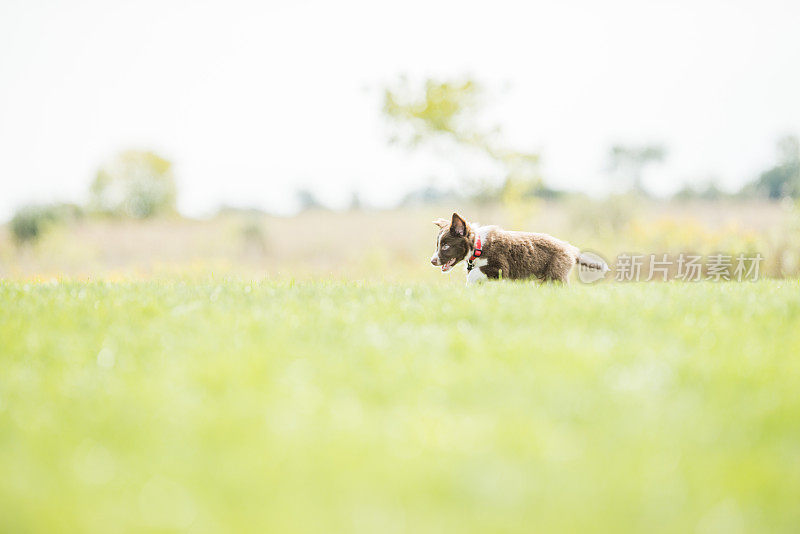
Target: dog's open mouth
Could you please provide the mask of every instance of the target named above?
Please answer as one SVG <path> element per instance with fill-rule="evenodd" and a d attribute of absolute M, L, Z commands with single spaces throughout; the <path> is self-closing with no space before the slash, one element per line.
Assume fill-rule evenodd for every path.
<path fill-rule="evenodd" d="M 450 270 L 453 266 L 455 264 L 456 260 L 457 259 L 453 258 L 443 265 L 441 267 L 442 272 L 446 272 Z"/>

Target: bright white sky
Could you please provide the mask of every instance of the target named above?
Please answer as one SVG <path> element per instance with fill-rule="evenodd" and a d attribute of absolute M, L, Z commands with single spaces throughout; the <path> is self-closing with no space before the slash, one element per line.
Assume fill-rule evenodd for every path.
<path fill-rule="evenodd" d="M 661 194 L 715 176 L 724 187 L 734 189 L 774 162 L 776 138 L 787 133 L 800 134 L 800 2 L 772 0 L 569 0 L 528 2 L 344 1 L 90 1 L 0 0 L 0 221 L 22 203 L 56 200 L 83 201 L 97 167 L 120 149 L 153 148 L 175 162 L 180 190 L 180 210 L 189 215 L 209 214 L 222 203 L 291 211 L 296 187 L 309 187 L 331 205 L 343 205 L 354 188 L 369 202 L 386 205 L 435 177 L 446 186 L 460 177 L 494 172 L 491 166 L 448 152 L 412 152 L 386 144 L 389 130 L 380 114 L 382 86 L 404 74 L 413 80 L 469 74 L 492 89 L 488 114 L 503 126 L 506 138 L 518 148 L 542 150 L 545 180 L 554 187 L 600 192 L 606 187 L 606 154 L 611 143 L 663 142 L 669 149 L 668 163 L 647 177 Z"/>

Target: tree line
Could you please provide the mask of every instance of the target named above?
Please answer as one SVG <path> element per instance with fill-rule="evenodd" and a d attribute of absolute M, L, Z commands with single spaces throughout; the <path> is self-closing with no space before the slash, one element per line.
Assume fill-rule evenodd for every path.
<path fill-rule="evenodd" d="M 152 151 L 140 150 L 128 150 L 118 154 L 98 170 L 89 188 L 89 200 L 87 205 L 64 203 L 25 206 L 16 211 L 10 222 L 10 228 L 15 241 L 20 245 L 37 240 L 50 225 L 78 220 L 90 216 L 143 219 L 155 216 L 176 213 L 177 190 L 172 162 Z"/>
<path fill-rule="evenodd" d="M 401 201 L 401 205 L 435 203 L 459 197 L 478 202 L 501 202 L 508 205 L 521 204 L 528 198 L 558 199 L 570 193 L 545 184 L 540 167 L 541 157 L 537 151 L 514 149 L 504 142 L 500 125 L 483 125 L 478 119 L 485 101 L 485 92 L 480 84 L 470 79 L 444 81 L 429 79 L 417 86 L 403 78 L 384 89 L 382 112 L 391 128 L 388 142 L 416 150 L 426 145 L 443 143 L 481 154 L 496 164 L 499 170 L 496 176 L 465 178 L 459 193 L 430 185 L 409 192 Z M 63 203 L 27 206 L 18 209 L 10 222 L 11 233 L 18 244 L 33 242 L 52 224 L 80 219 L 86 216 L 143 219 L 176 213 L 177 188 L 172 161 L 154 152 L 146 150 L 128 150 L 120 153 L 99 168 L 89 187 L 87 205 Z M 796 136 L 785 136 L 778 141 L 776 162 L 735 193 L 725 193 L 712 181 L 700 187 L 687 185 L 673 196 L 676 200 L 736 198 L 800 198 L 800 142 Z M 635 196 L 650 196 L 644 180 L 647 169 L 665 161 L 668 156 L 666 148 L 657 144 L 615 145 L 609 149 L 607 170 L 613 187 Z M 324 208 L 311 189 L 301 188 L 295 194 L 300 211 Z M 364 205 L 355 191 L 348 208 L 359 209 Z"/>
<path fill-rule="evenodd" d="M 422 146 L 445 142 L 457 147 L 479 151 L 500 166 L 500 179 L 474 179 L 463 184 L 469 198 L 476 201 L 494 201 L 513 196 L 549 198 L 558 198 L 569 193 L 545 184 L 540 169 L 540 156 L 537 152 L 514 150 L 503 144 L 500 126 L 480 127 L 478 119 L 485 94 L 480 84 L 470 79 L 444 81 L 429 79 L 416 86 L 402 78 L 397 82 L 385 88 L 382 111 L 392 128 L 388 141 L 416 150 Z M 688 185 L 674 195 L 677 200 L 699 199 L 714 200 L 726 197 L 779 199 L 785 197 L 800 198 L 800 142 L 796 136 L 785 136 L 777 142 L 777 162 L 735 193 L 725 193 L 712 181 L 700 187 Z M 666 160 L 668 153 L 663 144 L 616 145 L 609 148 L 607 169 L 611 187 L 633 195 L 651 196 L 643 180 L 647 169 Z M 406 203 L 438 202 L 455 194 L 430 185 L 407 194 Z"/>

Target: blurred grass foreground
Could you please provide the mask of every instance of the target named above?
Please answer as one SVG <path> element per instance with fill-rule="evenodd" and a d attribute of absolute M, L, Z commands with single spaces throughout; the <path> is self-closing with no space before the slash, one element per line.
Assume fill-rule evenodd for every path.
<path fill-rule="evenodd" d="M 33 283 L 0 281 L 0 532 L 123 532 L 461 532 L 796 532 L 800 521 L 800 360 L 800 286 L 796 280 L 741 283 L 575 285 L 565 288 L 506 283 L 467 289 L 457 285 L 315 282 L 225 282 Z"/>

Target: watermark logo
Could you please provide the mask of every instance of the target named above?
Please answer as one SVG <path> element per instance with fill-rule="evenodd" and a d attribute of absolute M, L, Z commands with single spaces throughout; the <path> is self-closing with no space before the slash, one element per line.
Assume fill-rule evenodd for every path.
<path fill-rule="evenodd" d="M 621 282 L 632 281 L 659 281 L 678 280 L 687 282 L 710 281 L 756 281 L 760 273 L 760 266 L 764 258 L 760 253 L 730 255 L 726 254 L 713 254 L 706 256 L 681 253 L 676 257 L 671 257 L 666 254 L 619 254 L 614 267 L 614 279 Z"/>
<path fill-rule="evenodd" d="M 594 267 L 589 267 L 582 264 L 578 264 L 577 274 L 580 281 L 587 284 L 593 283 L 603 279 L 609 271 L 605 268 L 601 269 Z M 584 259 L 594 263 L 597 265 L 606 266 L 607 262 L 599 255 L 591 252 L 581 252 L 581 254 Z"/>
<path fill-rule="evenodd" d="M 719 254 L 702 255 L 681 253 L 677 255 L 661 254 L 633 254 L 625 253 L 619 255 L 609 269 L 613 274 L 613 279 L 618 282 L 663 281 L 675 280 L 689 282 L 711 281 L 715 282 L 728 281 L 757 281 L 761 273 L 761 265 L 765 258 L 759 253 Z M 606 278 L 608 271 L 579 264 L 577 269 L 579 281 L 589 284 Z M 582 252 L 584 258 L 599 265 L 607 264 L 602 257 L 594 253 Z"/>

